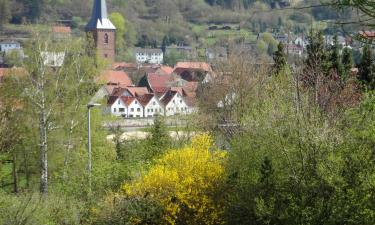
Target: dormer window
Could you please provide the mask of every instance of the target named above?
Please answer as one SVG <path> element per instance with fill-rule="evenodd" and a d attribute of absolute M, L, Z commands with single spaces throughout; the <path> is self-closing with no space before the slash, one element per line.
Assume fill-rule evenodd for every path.
<path fill-rule="evenodd" d="M 109 38 L 107 33 L 105 33 L 104 36 L 104 44 L 108 44 L 109 42 Z"/>

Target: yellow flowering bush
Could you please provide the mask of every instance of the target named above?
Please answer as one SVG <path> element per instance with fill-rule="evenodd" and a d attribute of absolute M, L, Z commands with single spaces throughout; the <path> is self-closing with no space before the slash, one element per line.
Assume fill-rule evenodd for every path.
<path fill-rule="evenodd" d="M 155 165 L 151 167 L 149 171 L 141 176 L 138 180 L 124 185 L 123 190 L 126 196 L 130 197 L 145 196 L 154 199 L 159 202 L 164 209 L 164 220 L 171 224 L 180 224 L 180 222 L 186 224 L 221 224 L 223 211 L 222 196 L 218 192 L 222 187 L 224 179 L 224 168 L 223 163 L 226 156 L 226 152 L 221 150 L 213 149 L 213 142 L 211 137 L 207 134 L 203 134 L 193 139 L 191 145 L 180 149 L 171 150 L 164 154 L 161 158 L 156 161 Z"/>

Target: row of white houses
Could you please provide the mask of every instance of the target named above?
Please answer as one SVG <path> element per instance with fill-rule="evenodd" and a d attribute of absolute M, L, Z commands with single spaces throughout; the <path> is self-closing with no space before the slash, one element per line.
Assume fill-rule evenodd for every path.
<path fill-rule="evenodd" d="M 189 114 L 194 111 L 193 107 L 189 106 L 186 100 L 179 92 L 170 90 L 163 95 L 159 98 L 153 94 L 144 94 L 140 96 L 132 96 L 125 92 L 119 96 L 110 96 L 108 102 L 108 106 L 110 109 L 112 115 L 118 116 L 122 116 L 126 118 L 136 118 L 153 117 L 157 115 L 171 116 L 176 115 L 185 114 Z"/>

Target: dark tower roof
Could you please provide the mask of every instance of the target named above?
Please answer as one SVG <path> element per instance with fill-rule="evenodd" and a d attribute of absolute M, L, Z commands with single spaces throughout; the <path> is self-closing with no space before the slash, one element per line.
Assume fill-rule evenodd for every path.
<path fill-rule="evenodd" d="M 108 18 L 107 8 L 105 0 L 94 0 L 94 4 L 91 18 L 89 22 L 86 26 L 86 31 L 97 29 L 106 29 L 115 30 L 116 28 Z"/>

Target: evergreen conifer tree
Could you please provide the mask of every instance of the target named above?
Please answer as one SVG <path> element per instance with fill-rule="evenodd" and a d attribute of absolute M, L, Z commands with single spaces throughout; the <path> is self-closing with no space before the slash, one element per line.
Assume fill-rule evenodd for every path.
<path fill-rule="evenodd" d="M 370 90 L 373 90 L 375 86 L 375 77 L 373 61 L 373 56 L 369 45 L 367 44 L 363 47 L 361 61 L 359 67 L 359 71 L 358 78 L 364 86 Z"/>
<path fill-rule="evenodd" d="M 275 63 L 274 68 L 274 72 L 277 74 L 279 74 L 282 69 L 284 69 L 287 64 L 286 57 L 284 50 L 284 46 L 280 41 L 277 47 L 277 51 L 274 53 L 273 58 Z"/>
<path fill-rule="evenodd" d="M 349 48 L 349 47 L 345 47 L 343 48 L 342 57 L 343 74 L 342 79 L 344 80 L 348 78 L 349 78 L 353 64 L 353 56 L 352 49 Z"/>
<path fill-rule="evenodd" d="M 333 40 L 333 45 L 331 49 L 330 60 L 332 64 L 332 66 L 331 68 L 336 71 L 339 75 L 341 77 L 343 77 L 344 73 L 343 64 L 342 66 L 340 52 L 340 47 L 338 42 L 338 38 L 337 34 L 335 34 Z"/>
<path fill-rule="evenodd" d="M 318 72 L 322 72 L 327 75 L 331 66 L 331 65 L 325 46 L 322 31 L 314 32 L 312 29 L 308 38 L 309 43 L 306 48 L 307 53 L 307 57 L 305 61 L 305 65 L 307 70 L 311 70 L 313 69 Z"/>

